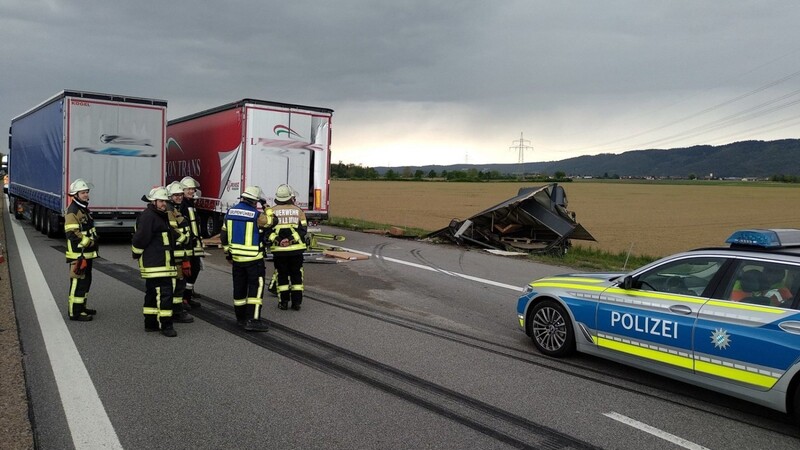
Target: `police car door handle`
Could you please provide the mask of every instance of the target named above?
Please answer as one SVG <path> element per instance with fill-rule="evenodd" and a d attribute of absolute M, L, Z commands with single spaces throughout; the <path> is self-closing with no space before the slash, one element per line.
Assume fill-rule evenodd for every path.
<path fill-rule="evenodd" d="M 677 314 L 679 314 L 688 315 L 692 313 L 692 309 L 690 307 L 683 305 L 673 305 L 669 307 L 670 312 Z"/>
<path fill-rule="evenodd" d="M 796 321 L 786 321 L 780 323 L 779 326 L 783 331 L 794 334 L 800 334 L 800 322 Z"/>

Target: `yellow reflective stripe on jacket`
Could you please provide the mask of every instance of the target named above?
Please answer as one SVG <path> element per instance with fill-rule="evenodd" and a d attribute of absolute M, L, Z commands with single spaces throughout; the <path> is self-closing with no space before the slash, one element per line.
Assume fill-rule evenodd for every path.
<path fill-rule="evenodd" d="M 81 229 L 80 228 L 80 225 L 76 223 L 65 223 L 64 230 L 66 232 L 77 230 Z"/>
<path fill-rule="evenodd" d="M 71 241 L 67 240 L 67 249 L 65 253 L 66 258 L 71 259 L 76 259 L 81 256 L 87 259 L 92 259 L 97 258 L 98 255 L 96 251 L 86 252 L 79 249 L 73 249 Z"/>
<path fill-rule="evenodd" d="M 225 251 L 231 254 L 233 260 L 237 262 L 248 262 L 263 258 L 263 254 L 261 242 L 253 242 L 254 234 L 254 228 L 256 224 L 253 222 L 246 222 L 245 227 L 244 236 L 245 242 L 241 244 L 233 243 L 233 233 L 234 225 L 231 219 L 226 222 L 226 232 L 228 243 Z"/>
<path fill-rule="evenodd" d="M 175 266 L 148 267 L 143 267 L 140 260 L 140 273 L 142 278 L 176 277 L 177 275 L 177 270 Z"/>
<path fill-rule="evenodd" d="M 269 237 L 269 241 L 273 243 L 271 247 L 271 252 L 284 252 L 298 250 L 305 250 L 307 247 L 299 235 L 295 226 L 287 224 L 285 225 L 276 225 Z M 274 241 L 278 238 L 279 232 L 285 229 L 291 230 L 292 239 L 295 243 L 285 247 L 279 245 Z"/>

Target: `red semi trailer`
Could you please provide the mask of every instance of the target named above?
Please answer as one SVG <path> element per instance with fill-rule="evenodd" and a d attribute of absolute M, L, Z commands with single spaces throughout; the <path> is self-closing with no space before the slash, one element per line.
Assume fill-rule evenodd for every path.
<path fill-rule="evenodd" d="M 256 185 L 261 187 L 268 203 L 273 205 L 275 189 L 281 184 L 289 184 L 296 192 L 297 205 L 303 208 L 310 222 L 328 218 L 330 174 L 331 109 L 296 105 L 250 99 L 245 99 L 169 121 L 167 127 L 167 183 L 190 176 L 200 183 L 200 195 L 196 202 L 201 221 L 201 232 L 207 237 L 219 233 L 226 210 L 239 201 L 240 194 L 246 186 Z"/>

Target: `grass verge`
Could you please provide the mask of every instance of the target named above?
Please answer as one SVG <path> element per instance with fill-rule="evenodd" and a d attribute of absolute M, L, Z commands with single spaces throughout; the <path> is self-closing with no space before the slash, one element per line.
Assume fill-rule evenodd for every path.
<path fill-rule="evenodd" d="M 530 254 L 527 258 L 547 264 L 584 269 L 591 271 L 601 271 L 626 272 L 658 259 L 658 258 L 645 255 L 629 255 L 625 252 L 613 253 L 601 250 L 582 247 L 576 245 L 569 249 L 566 255 L 562 257 L 547 255 Z M 324 224 L 356 231 L 381 230 L 388 231 L 392 226 L 390 225 L 350 218 L 331 217 Z M 432 231 L 415 228 L 404 228 L 404 237 L 423 237 Z"/>

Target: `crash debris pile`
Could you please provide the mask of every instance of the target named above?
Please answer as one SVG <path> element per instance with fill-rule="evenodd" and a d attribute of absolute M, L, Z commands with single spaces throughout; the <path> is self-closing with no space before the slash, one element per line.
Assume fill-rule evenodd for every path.
<path fill-rule="evenodd" d="M 465 220 L 453 219 L 447 227 L 429 234 L 426 238 L 440 238 L 447 239 L 459 245 L 480 247 L 486 249 L 564 255 L 570 246 L 572 239 L 596 241 L 594 237 L 576 221 L 575 213 L 567 210 L 567 198 L 564 189 L 555 182 L 538 188 L 522 188 L 516 196 L 483 211 Z"/>

